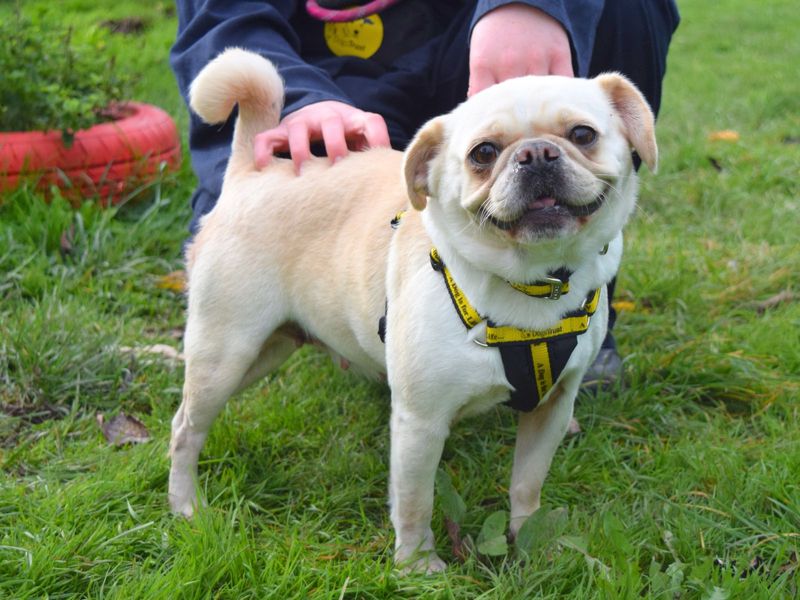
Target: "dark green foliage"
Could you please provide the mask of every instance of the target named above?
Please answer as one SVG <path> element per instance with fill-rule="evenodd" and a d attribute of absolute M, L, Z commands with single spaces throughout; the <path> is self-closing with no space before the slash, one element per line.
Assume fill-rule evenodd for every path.
<path fill-rule="evenodd" d="M 65 144 L 69 144 L 75 132 L 113 117 L 109 109 L 111 103 L 124 99 L 132 78 L 117 68 L 115 58 L 107 53 L 106 35 L 99 29 L 78 32 L 71 26 L 59 26 L 51 20 L 45 21 L 25 16 L 17 12 L 10 18 L 0 20 L 0 71 L 2 78 L 0 89 L 0 131 L 60 130 Z"/>

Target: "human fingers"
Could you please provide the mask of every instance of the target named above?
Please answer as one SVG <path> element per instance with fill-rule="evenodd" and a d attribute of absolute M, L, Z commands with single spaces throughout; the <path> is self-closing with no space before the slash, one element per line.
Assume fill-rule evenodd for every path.
<path fill-rule="evenodd" d="M 320 125 L 322 138 L 324 143 L 326 153 L 332 163 L 347 155 L 348 149 L 344 124 L 340 115 L 336 114 L 324 119 Z"/>
<path fill-rule="evenodd" d="M 256 168 L 261 169 L 270 163 L 275 153 L 289 150 L 288 133 L 286 126 L 279 126 L 277 127 L 257 134 L 254 139 L 254 159 Z"/>
<path fill-rule="evenodd" d="M 497 83 L 490 68 L 476 66 L 470 69 L 470 73 L 468 89 L 468 97 L 469 97 L 489 87 L 495 83 Z"/>
<path fill-rule="evenodd" d="M 548 74 L 549 61 L 545 49 L 537 47 L 530 48 L 520 48 L 510 49 L 500 53 L 496 60 L 493 72 L 496 81 L 501 82 L 513 78 L 528 75 L 544 75 Z"/>
<path fill-rule="evenodd" d="M 294 166 L 296 173 L 300 175 L 302 164 L 311 157 L 309 131 L 308 126 L 304 120 L 296 120 L 287 124 L 288 134 L 288 144 L 289 150 Z"/>
<path fill-rule="evenodd" d="M 363 136 L 366 141 L 368 147 L 372 148 L 379 147 L 390 147 L 391 144 L 387 126 L 385 120 L 381 115 L 374 113 L 364 113 L 363 118 Z"/>
<path fill-rule="evenodd" d="M 574 77 L 573 67 L 571 57 L 571 53 L 568 46 L 566 48 L 555 52 L 551 58 L 548 70 L 549 74 L 570 77 Z"/>

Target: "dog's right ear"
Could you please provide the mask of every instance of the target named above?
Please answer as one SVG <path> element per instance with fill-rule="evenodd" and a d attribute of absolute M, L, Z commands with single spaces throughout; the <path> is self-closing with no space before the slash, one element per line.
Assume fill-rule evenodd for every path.
<path fill-rule="evenodd" d="M 426 206 L 428 196 L 430 192 L 428 188 L 429 163 L 438 153 L 442 143 L 444 134 L 443 117 L 437 117 L 426 123 L 417 133 L 405 152 L 403 170 L 409 196 L 412 206 L 418 210 L 423 210 Z"/>

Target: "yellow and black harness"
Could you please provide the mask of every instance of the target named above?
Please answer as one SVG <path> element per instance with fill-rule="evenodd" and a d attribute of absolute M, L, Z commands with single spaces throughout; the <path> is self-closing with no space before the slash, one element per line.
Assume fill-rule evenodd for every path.
<path fill-rule="evenodd" d="M 544 330 L 523 329 L 500 325 L 480 315 L 456 283 L 448 269 L 434 247 L 429 254 L 432 268 L 441 274 L 452 302 L 461 320 L 468 330 L 486 321 L 486 341 L 475 341 L 482 346 L 499 348 L 506 377 L 514 389 L 506 404 L 515 409 L 526 412 L 534 410 L 557 380 L 577 345 L 577 338 L 588 330 L 591 317 L 595 312 L 601 295 L 601 287 L 588 294 L 580 309 L 565 314 L 554 327 Z M 547 279 L 529 284 L 508 283 L 514 288 L 530 297 L 556 299 L 569 292 L 569 271 L 564 268 L 550 274 Z M 386 321 L 385 314 L 379 321 L 379 336 L 384 342 Z M 396 228 L 403 213 L 394 218 L 391 225 Z"/>

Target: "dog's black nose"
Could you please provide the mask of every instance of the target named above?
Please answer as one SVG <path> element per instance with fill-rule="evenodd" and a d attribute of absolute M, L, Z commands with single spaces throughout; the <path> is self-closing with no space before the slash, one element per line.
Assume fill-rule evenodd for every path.
<path fill-rule="evenodd" d="M 519 165 L 532 167 L 548 165 L 553 163 L 559 160 L 561 156 L 561 151 L 557 145 L 547 141 L 541 140 L 533 142 L 528 142 L 524 143 L 515 151 L 514 158 Z"/>

